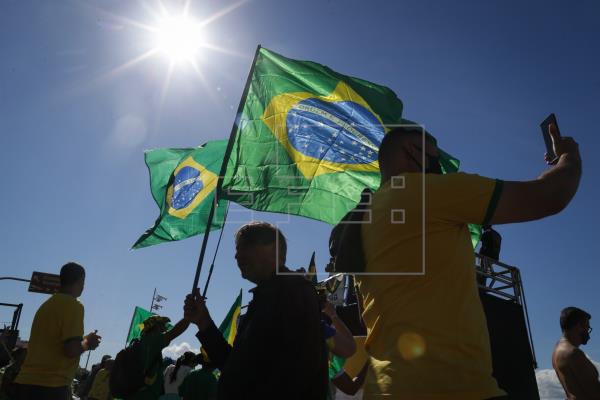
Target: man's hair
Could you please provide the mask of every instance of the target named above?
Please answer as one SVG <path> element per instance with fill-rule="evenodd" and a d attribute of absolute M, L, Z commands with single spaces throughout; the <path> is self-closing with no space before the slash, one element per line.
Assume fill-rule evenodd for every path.
<path fill-rule="evenodd" d="M 385 166 L 386 162 L 391 159 L 397 157 L 397 147 L 408 135 L 422 137 L 422 135 L 426 135 L 426 140 L 430 141 L 435 144 L 435 139 L 427 132 L 422 128 L 418 126 L 400 126 L 392 129 L 387 133 L 384 136 L 380 145 L 378 153 L 378 160 L 380 167 Z"/>
<path fill-rule="evenodd" d="M 265 245 L 277 243 L 279 255 L 279 261 L 285 264 L 287 249 L 287 245 L 285 237 L 279 229 L 270 223 L 259 221 L 252 221 L 239 228 L 235 235 L 235 240 L 236 244 L 241 242 L 248 245 Z"/>
<path fill-rule="evenodd" d="M 560 327 L 563 332 L 570 329 L 580 323 L 587 321 L 591 319 L 591 315 L 585 311 L 579 308 L 575 307 L 566 307 L 561 311 L 560 320 Z"/>
<path fill-rule="evenodd" d="M 79 264 L 74 262 L 70 262 L 62 266 L 60 273 L 60 282 L 61 286 L 68 286 L 73 284 L 80 280 L 80 279 L 85 277 L 85 269 Z"/>

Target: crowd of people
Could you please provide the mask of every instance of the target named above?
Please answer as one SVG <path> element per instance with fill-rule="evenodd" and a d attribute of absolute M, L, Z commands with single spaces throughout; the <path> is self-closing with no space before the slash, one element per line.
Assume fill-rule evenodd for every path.
<path fill-rule="evenodd" d="M 196 290 L 184 299 L 183 318 L 167 331 L 168 318 L 153 316 L 145 320 L 140 339 L 113 358 L 105 357 L 80 388 L 82 398 L 102 400 L 119 397 L 125 400 L 190 399 L 272 399 L 320 400 L 334 397 L 333 386 L 346 393 L 355 393 L 362 388 L 364 399 L 447 399 L 476 400 L 509 398 L 492 376 L 492 362 L 488 331 L 473 267 L 475 263 L 468 224 L 501 224 L 529 221 L 553 215 L 564 209 L 576 192 L 581 174 L 581 163 L 577 143 L 571 138 L 558 136 L 553 126 L 550 131 L 558 161 L 538 178 L 527 182 L 507 182 L 464 173 L 442 174 L 436 142 L 428 133 L 400 126 L 387 133 L 381 143 L 378 160 L 382 178 L 380 187 L 360 208 L 360 224 L 346 223 L 356 220 L 357 210 L 352 211 L 333 232 L 332 251 L 334 270 L 355 273 L 360 313 L 367 331 L 360 371 L 351 377 L 336 360 L 352 357 L 357 351 L 355 340 L 333 306 L 320 298 L 311 280 L 286 267 L 287 242 L 282 232 L 271 224 L 256 221 L 240 227 L 235 237 L 237 263 L 243 278 L 255 284 L 246 313 L 241 317 L 233 346 L 226 341 L 216 326 L 200 293 Z M 85 269 L 77 263 L 68 263 L 60 269 L 61 289 L 39 308 L 32 324 L 28 352 L 7 393 L 11 400 L 70 400 L 71 384 L 81 353 L 99 347 L 101 338 L 96 331 L 84 335 L 82 304 L 77 299 L 84 289 Z M 574 307 L 564 309 L 559 320 L 563 335 L 551 359 L 569 399 L 600 399 L 599 374 L 578 347 L 589 340 L 591 315 Z M 174 365 L 164 366 L 161 350 L 192 325 L 203 351 L 199 354 L 184 353 Z"/>

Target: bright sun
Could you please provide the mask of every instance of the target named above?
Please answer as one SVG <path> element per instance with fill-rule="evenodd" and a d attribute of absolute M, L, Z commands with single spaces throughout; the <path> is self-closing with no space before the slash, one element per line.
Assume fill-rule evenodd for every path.
<path fill-rule="evenodd" d="M 170 16 L 163 19 L 156 28 L 156 48 L 168 56 L 172 62 L 178 63 L 184 61 L 188 61 L 193 63 L 194 59 L 203 43 L 203 34 L 201 25 L 190 17 L 186 15 L 180 16 Z"/>

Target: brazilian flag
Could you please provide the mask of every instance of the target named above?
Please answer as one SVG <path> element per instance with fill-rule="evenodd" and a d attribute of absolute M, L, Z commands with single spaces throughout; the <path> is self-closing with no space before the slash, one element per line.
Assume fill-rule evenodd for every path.
<path fill-rule="evenodd" d="M 377 158 L 378 147 L 386 131 L 385 125 L 401 123 L 402 103 L 391 89 L 364 80 L 340 74 L 325 66 L 313 62 L 292 60 L 264 48 L 259 48 L 250 78 L 248 90 L 222 184 L 223 191 L 221 196 L 252 209 L 299 215 L 333 224 L 338 222 L 358 201 L 363 187 L 378 188 L 379 174 Z"/>
<path fill-rule="evenodd" d="M 219 327 L 219 331 L 223 334 L 224 339 L 231 345 L 233 345 L 233 342 L 237 333 L 238 325 L 238 321 L 241 311 L 242 295 L 242 291 L 240 290 L 239 294 L 222 322 Z"/>
<path fill-rule="evenodd" d="M 149 317 L 156 314 L 153 313 L 140 307 L 136 306 L 133 314 L 129 332 L 127 338 L 126 344 L 129 344 L 132 340 L 140 338 L 142 331 L 144 327 L 144 321 Z M 170 324 L 166 324 L 167 330 L 171 329 L 173 326 Z"/>
<path fill-rule="evenodd" d="M 227 144 L 226 140 L 208 142 L 202 146 L 196 148 L 178 149 L 158 149 L 145 152 L 145 161 L 150 173 L 150 183 L 152 195 L 160 210 L 160 214 L 153 227 L 147 230 L 132 246 L 136 249 L 164 242 L 179 240 L 207 231 L 208 218 L 213 201 L 218 181 L 218 177 L 224 157 Z M 220 229 L 224 223 L 224 216 L 227 203 L 223 200 L 218 203 L 210 229 Z"/>
<path fill-rule="evenodd" d="M 242 113 L 233 136 L 220 196 L 255 210 L 299 215 L 334 224 L 356 205 L 364 188 L 377 189 L 380 182 L 378 149 L 383 137 L 394 125 L 415 123 L 402 118 L 403 104 L 391 89 L 357 78 L 344 75 L 316 62 L 293 60 L 259 46 L 249 79 L 246 96 L 242 100 Z M 459 161 L 442 151 L 440 163 L 444 172 L 456 172 Z M 475 231 L 474 244 L 479 236 Z"/>

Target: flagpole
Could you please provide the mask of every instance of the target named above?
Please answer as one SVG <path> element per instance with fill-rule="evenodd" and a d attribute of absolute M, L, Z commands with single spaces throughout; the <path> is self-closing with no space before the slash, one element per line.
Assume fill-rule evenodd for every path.
<path fill-rule="evenodd" d="M 232 127 L 228 143 L 218 179 L 214 197 L 208 218 L 207 226 L 207 230 L 205 231 L 201 249 L 196 269 L 192 290 L 197 289 L 200 275 L 205 254 L 209 235 L 218 201 L 220 194 L 222 183 L 222 178 L 226 171 L 228 160 L 232 150 L 238 128 L 239 121 L 242 113 L 244 104 L 247 96 L 257 60 L 261 47 L 259 43 L 257 47 L 249 74 L 238 107 L 233 126 Z M 206 292 L 210 278 L 208 278 L 204 292 Z"/>
<path fill-rule="evenodd" d="M 209 283 L 212 276 L 213 268 L 214 270 L 214 265 L 216 258 L 220 245 L 224 229 L 221 229 L 221 230 L 213 258 L 211 265 L 209 269 L 209 273 L 204 289 L 202 296 L 204 298 L 206 298 L 206 295 Z M 226 220 L 228 212 L 229 204 L 228 202 L 227 204 L 224 216 L 224 220 Z"/>
<path fill-rule="evenodd" d="M 154 288 L 154 291 L 151 304 L 150 311 L 152 314 L 153 312 L 152 309 L 153 311 L 154 302 L 156 295 L 156 288 Z"/>

